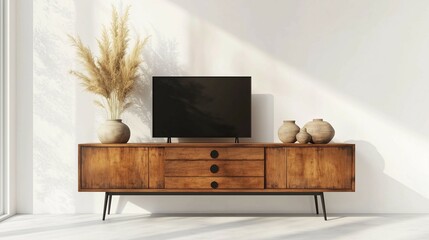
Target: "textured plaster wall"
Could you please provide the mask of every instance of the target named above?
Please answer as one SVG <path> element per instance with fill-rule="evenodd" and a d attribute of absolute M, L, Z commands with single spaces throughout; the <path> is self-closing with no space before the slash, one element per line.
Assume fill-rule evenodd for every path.
<path fill-rule="evenodd" d="M 104 113 L 92 104 L 93 96 L 85 92 L 75 79 L 67 73 L 70 68 L 76 68 L 75 55 L 66 34 L 77 34 L 95 50 L 102 24 L 109 24 L 111 3 L 121 8 L 131 4 L 130 28 L 132 37 L 151 35 L 151 41 L 143 53 L 145 61 L 143 78 L 132 98 L 135 105 L 122 117 L 132 130 L 131 142 L 160 141 L 151 139 L 151 96 L 150 75 L 251 75 L 253 82 L 253 141 L 278 141 L 276 131 L 284 119 L 295 119 L 300 127 L 313 118 L 324 118 L 336 128 L 335 142 L 356 143 L 356 193 L 326 193 L 328 212 L 363 212 L 368 213 L 429 212 L 429 193 L 427 173 L 429 169 L 428 140 L 429 126 L 425 101 L 429 86 L 429 30 L 429 3 L 425 1 L 368 0 L 360 1 L 320 1 L 192 0 L 91 1 L 85 0 L 35 0 L 33 5 L 33 79 L 24 79 L 33 89 L 33 115 L 25 121 L 32 121 L 34 131 L 27 134 L 32 139 L 33 159 L 27 159 L 32 171 L 32 181 L 21 186 L 21 191 L 30 190 L 33 195 L 18 206 L 20 212 L 52 213 L 101 212 L 103 193 L 77 193 L 77 143 L 96 142 L 96 128 L 104 119 Z M 152 196 L 148 197 L 115 197 L 112 208 L 118 212 L 313 212 L 312 197 L 231 197 Z M 17 171 L 29 170 L 23 167 Z"/>

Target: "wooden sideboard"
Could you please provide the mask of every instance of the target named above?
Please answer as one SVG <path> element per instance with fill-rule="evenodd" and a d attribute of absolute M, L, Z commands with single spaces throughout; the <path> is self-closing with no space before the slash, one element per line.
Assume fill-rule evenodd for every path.
<path fill-rule="evenodd" d="M 147 195 L 300 195 L 314 195 L 316 210 L 318 214 L 318 206 L 317 195 L 321 198 L 324 216 L 326 221 L 326 213 L 323 192 L 355 192 L 355 144 L 289 144 L 267 143 L 143 143 L 141 144 L 79 144 L 79 184 L 78 188 L 80 192 L 105 192 L 105 198 L 103 216 L 104 221 L 107 207 L 110 214 L 112 195 L 128 195 L 132 194 Z"/>

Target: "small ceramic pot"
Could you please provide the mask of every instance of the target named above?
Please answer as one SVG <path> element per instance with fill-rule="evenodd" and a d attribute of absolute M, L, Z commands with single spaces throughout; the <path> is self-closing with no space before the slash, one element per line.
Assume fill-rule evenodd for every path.
<path fill-rule="evenodd" d="M 286 120 L 288 121 L 283 121 L 283 125 L 279 128 L 278 132 L 278 136 L 280 140 L 284 143 L 292 143 L 296 142 L 296 136 L 300 129 L 298 125 L 295 124 L 295 120 Z"/>
<path fill-rule="evenodd" d="M 101 143 L 107 144 L 108 143 L 127 143 L 130 138 L 130 130 L 128 126 L 126 124 L 122 123 L 122 119 L 116 119 L 112 120 L 108 120 L 99 126 L 98 130 L 97 131 L 98 137 Z"/>
<path fill-rule="evenodd" d="M 335 131 L 333 127 L 327 122 L 322 119 L 313 119 L 313 121 L 309 122 L 308 123 L 304 125 L 304 127 L 311 136 L 311 141 L 312 143 L 321 144 L 325 144 L 330 142 L 333 138 L 335 134 Z"/>
<path fill-rule="evenodd" d="M 305 144 L 311 141 L 311 136 L 307 131 L 305 127 L 304 126 L 296 136 L 297 141 L 302 144 Z"/>

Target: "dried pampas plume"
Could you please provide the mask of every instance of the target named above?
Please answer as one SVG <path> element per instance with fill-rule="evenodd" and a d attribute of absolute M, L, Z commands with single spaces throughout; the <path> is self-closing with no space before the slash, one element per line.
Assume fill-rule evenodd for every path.
<path fill-rule="evenodd" d="M 80 38 L 69 35 L 70 40 L 77 51 L 78 58 L 81 64 L 84 68 L 85 72 L 71 70 L 70 73 L 80 79 L 86 90 L 102 97 L 102 101 L 95 101 L 96 105 L 102 107 L 107 111 L 109 119 L 119 119 L 121 114 L 130 104 L 127 100 L 127 97 L 131 91 L 139 75 L 138 71 L 140 63 L 142 63 L 141 52 L 148 40 L 148 36 L 142 41 L 138 38 L 131 52 L 127 53 L 129 38 L 128 39 L 129 31 L 127 24 L 129 15 L 129 7 L 127 7 L 124 14 L 121 17 L 115 7 L 112 7 L 112 21 L 109 29 L 103 26 L 101 38 L 97 39 L 100 56 L 96 58 L 89 48 L 83 44 Z"/>

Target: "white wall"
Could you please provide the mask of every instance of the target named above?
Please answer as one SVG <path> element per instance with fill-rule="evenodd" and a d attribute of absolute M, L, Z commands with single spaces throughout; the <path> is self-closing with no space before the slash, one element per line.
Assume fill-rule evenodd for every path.
<path fill-rule="evenodd" d="M 429 89 L 429 43 L 429 2 L 381 0 L 347 1 L 340 0 L 322 1 L 192 0 L 91 1 L 37 0 L 33 2 L 33 83 L 29 77 L 24 80 L 29 87 L 33 84 L 33 139 L 32 186 L 24 185 L 20 191 L 33 190 L 32 198 L 23 200 L 32 204 L 32 212 L 39 213 L 101 212 L 103 193 L 77 193 L 77 143 L 96 142 L 96 128 L 104 118 L 103 112 L 91 104 L 93 97 L 82 90 L 77 81 L 68 74 L 70 67 L 76 68 L 76 57 L 65 34 L 77 34 L 95 50 L 101 24 L 109 24 L 111 3 L 121 7 L 132 5 L 130 23 L 132 35 L 152 36 L 149 46 L 144 50 L 146 75 L 252 75 L 255 98 L 255 128 L 257 135 L 253 140 L 278 141 L 276 131 L 284 119 L 296 119 L 301 126 L 313 118 L 323 117 L 337 129 L 334 141 L 355 143 L 357 152 L 356 161 L 356 193 L 326 193 L 328 212 L 429 212 L 429 180 L 426 176 L 429 169 L 429 156 L 426 150 L 429 146 L 429 113 L 426 109 L 425 96 Z M 313 212 L 312 197 L 183 197 L 164 196 L 160 197 L 116 197 L 113 206 L 121 212 Z M 122 117 L 132 130 L 132 142 L 151 141 L 150 84 L 145 79 L 133 97 L 135 106 Z M 21 204 L 19 211 L 28 213 L 31 209 Z M 25 125 L 32 120 L 30 116 L 17 124 Z M 24 166 L 18 171 L 28 171 Z"/>

